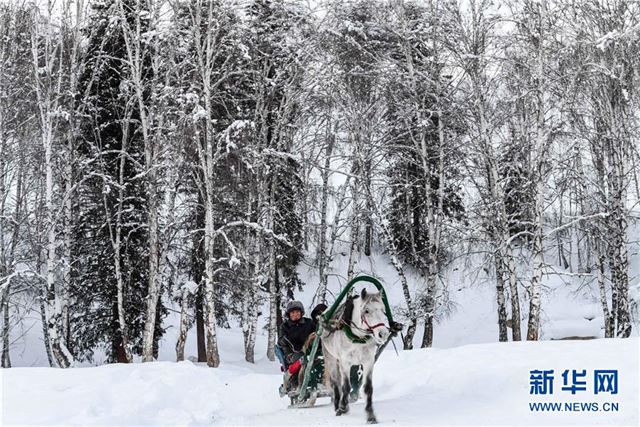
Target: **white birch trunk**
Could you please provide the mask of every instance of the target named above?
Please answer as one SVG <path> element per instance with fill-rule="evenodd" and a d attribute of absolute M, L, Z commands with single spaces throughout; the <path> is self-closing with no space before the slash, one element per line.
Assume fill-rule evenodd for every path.
<path fill-rule="evenodd" d="M 150 54 L 142 44 L 143 32 L 141 17 L 143 9 L 141 0 L 137 0 L 134 12 L 135 27 L 131 28 L 128 23 L 129 17 L 121 0 L 119 4 L 120 18 L 127 55 L 130 77 L 134 86 L 144 144 L 145 173 L 147 196 L 149 266 L 148 273 L 148 292 L 146 300 L 145 320 L 142 347 L 142 354 L 143 362 L 149 362 L 154 360 L 155 327 L 157 315 L 157 307 L 160 295 L 159 277 L 158 272 L 159 267 L 160 245 L 158 221 L 159 213 L 159 200 L 157 176 L 157 143 L 152 132 L 154 118 L 152 116 L 144 92 L 148 84 L 154 84 L 145 82 L 143 75 L 146 57 Z M 154 8 L 149 15 L 155 18 L 157 12 Z M 152 22 L 147 30 L 153 30 L 156 23 Z"/>
<path fill-rule="evenodd" d="M 494 255 L 494 259 L 496 276 L 496 298 L 498 309 L 499 342 L 504 342 L 508 341 L 507 325 L 504 280 L 505 274 L 501 256 Z"/>
<path fill-rule="evenodd" d="M 10 284 L 8 281 L 4 288 L 0 292 L 2 292 L 2 296 L 0 298 L 0 310 L 2 310 L 3 317 L 2 340 L 2 353 L 0 361 L 0 366 L 3 368 L 11 368 L 10 351 L 10 317 L 9 313 L 10 291 Z"/>
<path fill-rule="evenodd" d="M 597 263 L 598 277 L 598 285 L 601 305 L 603 310 L 604 323 L 605 329 L 605 338 L 613 338 L 614 334 L 614 322 L 610 312 L 607 299 L 605 269 L 605 262 L 603 254 L 599 254 Z"/>
<path fill-rule="evenodd" d="M 181 301 L 180 324 L 179 336 L 176 345 L 176 361 L 184 361 L 184 350 L 187 338 L 188 328 L 188 306 L 189 290 L 187 285 L 183 285 L 181 291 Z"/>
<path fill-rule="evenodd" d="M 5 248 L 6 242 L 4 225 L 6 213 L 5 211 L 7 198 L 5 182 L 6 156 L 5 145 L 7 142 L 4 136 L 4 131 L 3 110 L 4 106 L 0 105 L 0 284 L 0 309 L 3 315 L 2 342 L 2 353 L 0 361 L 1 367 L 6 368 L 11 367 L 9 352 L 9 305 L 10 279 L 8 278 L 7 257 Z M 0 60 L 4 60 L 4 49 L 2 53 Z M 5 94 L 0 93 L 0 98 Z"/>
<path fill-rule="evenodd" d="M 539 10 L 538 19 L 537 59 L 537 64 L 535 76 L 537 82 L 536 87 L 537 116 L 536 123 L 536 139 L 533 159 L 535 186 L 535 193 L 533 256 L 533 274 L 529 290 L 530 300 L 527 340 L 539 340 L 541 292 L 541 284 L 544 266 L 543 247 L 543 221 L 545 178 L 544 168 L 546 167 L 545 156 L 545 114 L 544 91 L 545 80 L 544 71 L 544 42 L 545 36 L 543 28 L 546 22 L 546 5 L 544 1 L 538 5 Z"/>
<path fill-rule="evenodd" d="M 505 258 L 507 265 L 508 278 L 511 300 L 511 310 L 512 318 L 511 316 L 512 328 L 512 341 L 521 341 L 521 322 L 520 305 L 516 272 L 515 260 L 512 251 L 511 244 L 507 241 L 506 246 Z"/>
<path fill-rule="evenodd" d="M 126 361 L 130 364 L 133 360 L 128 338 L 128 329 L 126 321 L 126 313 L 124 305 L 124 280 L 122 270 L 121 249 L 122 251 L 122 230 L 123 226 L 122 221 L 123 207 L 125 200 L 125 192 L 124 171 L 126 162 L 127 142 L 129 136 L 127 130 L 129 126 L 124 126 L 121 148 L 121 152 L 119 156 L 119 162 L 118 181 L 119 185 L 118 192 L 118 200 L 115 229 L 112 233 L 112 242 L 114 257 L 114 266 L 116 279 L 117 301 L 117 310 L 120 338 Z M 104 196 L 105 214 L 109 217 L 106 195 Z M 130 111 L 127 117 L 127 122 L 130 118 Z M 110 220 L 109 222 L 110 232 L 111 232 Z"/>
<path fill-rule="evenodd" d="M 69 288 L 71 285 L 72 276 L 71 267 L 71 248 L 73 236 L 72 229 L 72 200 L 70 196 L 73 184 L 72 182 L 73 170 L 72 140 L 68 137 L 67 146 L 68 153 L 67 160 L 65 167 L 65 191 L 64 214 L 64 263 L 63 268 L 64 272 L 62 290 L 63 295 L 61 304 L 62 320 L 62 334 L 64 342 L 68 345 L 70 340 L 69 307 Z"/>
<path fill-rule="evenodd" d="M 51 23 L 52 5 L 49 3 L 45 23 L 47 33 L 39 35 L 37 23 L 34 27 L 31 43 L 36 98 L 38 103 L 42 146 L 44 150 L 45 184 L 45 228 L 47 237 L 46 250 L 46 286 L 44 311 L 46 322 L 47 335 L 50 341 L 52 354 L 59 367 L 66 368 L 72 365 L 74 361 L 61 336 L 62 329 L 61 296 L 56 288 L 56 276 L 57 260 L 56 251 L 57 245 L 55 208 L 53 198 L 54 189 L 53 178 L 53 152 L 55 120 L 53 113 L 58 109 L 58 97 L 62 92 L 62 72 L 58 69 L 58 76 L 46 75 L 56 83 L 51 85 L 41 81 L 41 60 L 44 64 L 49 74 L 53 69 L 52 61 L 62 61 L 64 53 L 63 45 L 60 39 L 58 46 L 52 46 Z M 44 46 L 40 47 L 40 37 L 44 37 Z M 56 53 L 60 58 L 53 58 Z"/>
<path fill-rule="evenodd" d="M 354 276 L 356 260 L 356 251 L 358 242 L 359 222 L 359 192 L 358 187 L 359 183 L 359 179 L 354 179 L 352 187 L 352 211 L 351 215 L 350 238 L 350 242 L 347 275 L 347 281 L 350 281 Z"/>
<path fill-rule="evenodd" d="M 327 273 L 326 271 L 328 267 L 326 233 L 327 235 L 327 212 L 329 193 L 329 171 L 331 164 L 331 157 L 335 140 L 335 134 L 332 133 L 331 124 L 329 124 L 326 144 L 324 168 L 322 172 L 322 198 L 320 214 L 320 232 L 318 242 L 318 262 L 319 284 L 314 299 L 314 303 L 326 303 Z"/>
<path fill-rule="evenodd" d="M 270 238 L 269 249 L 269 314 L 268 333 L 267 358 L 271 361 L 275 361 L 275 346 L 277 342 L 277 315 L 278 309 L 277 304 L 279 291 L 277 286 L 278 280 L 278 273 L 276 263 L 276 256 L 277 244 L 274 238 Z M 274 231 L 274 217 L 271 208 L 269 211 L 269 228 Z M 270 201 L 273 201 L 275 193 L 275 179 L 273 179 L 271 184 L 270 195 L 271 193 Z"/>
<path fill-rule="evenodd" d="M 243 328 L 244 345 L 245 353 L 245 360 L 250 363 L 255 363 L 255 349 L 256 333 L 258 318 L 258 307 L 259 303 L 256 298 L 258 289 L 260 285 L 259 283 L 255 283 L 253 289 L 249 289 L 244 297 L 243 306 L 243 320 L 242 324 Z M 255 273 L 256 279 L 260 278 L 259 269 L 256 265 Z M 260 259 L 259 255 L 256 256 Z"/>
<path fill-rule="evenodd" d="M 219 367 L 219 357 L 217 343 L 217 336 L 215 310 L 216 312 L 215 301 L 214 274 L 215 266 L 213 261 L 214 247 L 214 232 L 213 215 L 210 196 L 208 198 L 207 207 L 205 211 L 205 291 L 206 311 L 207 353 L 207 365 L 211 367 Z M 214 171 L 207 171 L 212 174 Z M 207 177 L 207 181 L 211 180 Z"/>

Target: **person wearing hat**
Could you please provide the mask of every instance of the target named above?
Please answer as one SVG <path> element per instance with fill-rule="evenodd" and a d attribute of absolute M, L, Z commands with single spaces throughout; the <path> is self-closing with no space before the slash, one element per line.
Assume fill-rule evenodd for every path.
<path fill-rule="evenodd" d="M 303 350 L 305 343 L 311 334 L 315 333 L 316 327 L 315 318 L 314 320 L 304 317 L 305 312 L 303 304 L 299 301 L 292 301 L 288 303 L 285 314 L 285 318 L 281 325 L 279 332 L 279 339 L 275 348 L 276 354 L 282 365 L 285 372 L 285 382 L 299 371 L 301 367 L 300 358 L 304 355 Z M 313 314 L 317 316 L 326 309 L 325 305 L 314 307 Z"/>

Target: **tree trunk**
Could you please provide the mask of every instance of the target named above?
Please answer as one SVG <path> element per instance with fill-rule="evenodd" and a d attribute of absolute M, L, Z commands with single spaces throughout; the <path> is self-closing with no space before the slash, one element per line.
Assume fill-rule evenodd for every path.
<path fill-rule="evenodd" d="M 421 348 L 429 348 L 432 346 L 433 338 L 433 316 L 427 314 L 425 317 L 425 323 L 424 327 L 422 340 L 421 344 Z"/>
<path fill-rule="evenodd" d="M 142 356 L 143 362 L 150 362 L 154 360 L 155 327 L 157 320 L 157 307 L 160 295 L 160 290 L 158 274 L 160 250 L 159 246 L 160 242 L 158 226 L 159 206 L 158 184 L 156 173 L 157 168 L 156 159 L 158 142 L 152 133 L 154 122 L 154 109 L 148 108 L 145 91 L 150 91 L 153 102 L 155 86 L 153 82 L 147 82 L 144 73 L 145 62 L 150 59 L 150 55 L 140 36 L 143 32 L 141 3 L 137 3 L 134 12 L 134 28 L 130 27 L 129 20 L 123 4 L 119 1 L 123 37 L 128 59 L 126 63 L 135 92 L 136 103 L 140 117 L 140 127 L 144 144 L 145 185 L 147 190 L 148 238 L 149 257 L 148 262 L 148 289 L 145 304 L 146 305 L 142 346 Z M 156 11 L 152 9 L 152 17 L 157 20 Z M 154 22 L 150 22 L 149 29 L 153 29 Z M 157 44 L 157 38 L 153 37 L 152 41 Z"/>
<path fill-rule="evenodd" d="M 123 339 L 118 316 L 118 305 L 117 301 L 113 301 L 111 305 L 111 317 L 112 315 L 111 324 L 112 339 L 111 346 L 111 363 L 130 363 L 125 350 Z"/>
<path fill-rule="evenodd" d="M 272 239 L 270 244 L 269 261 L 269 312 L 268 337 L 267 358 L 271 361 L 275 361 L 275 347 L 277 340 L 277 294 L 278 290 L 276 285 L 277 279 L 276 257 L 275 253 L 276 249 L 276 242 Z"/>
<path fill-rule="evenodd" d="M 437 289 L 436 284 L 437 276 L 435 272 L 435 267 L 429 266 L 428 270 L 427 285 L 427 297 L 425 309 L 426 309 L 425 318 L 425 326 L 422 339 L 421 348 L 429 348 L 433 345 L 434 321 L 433 323 L 436 305 L 436 296 L 435 294 Z"/>
<path fill-rule="evenodd" d="M 39 296 L 40 303 L 39 305 L 41 318 L 42 322 L 43 336 L 43 340 L 47 356 L 48 362 L 50 367 L 54 367 L 55 365 L 51 349 L 49 333 L 49 329 L 47 323 L 47 319 L 45 303 L 46 293 L 46 286 L 41 287 L 41 293 Z"/>
<path fill-rule="evenodd" d="M 536 211 L 536 227 L 533 244 L 534 270 L 533 276 L 531 280 L 530 291 L 530 301 L 527 340 L 539 340 L 540 316 L 541 292 L 541 284 L 544 265 L 543 253 L 542 220 L 542 212 L 541 212 L 543 200 L 542 196 L 537 196 L 538 201 Z M 542 191 L 541 187 L 538 191 Z"/>
<path fill-rule="evenodd" d="M 62 60 L 64 49 L 57 49 L 53 44 L 51 28 L 51 18 L 53 11 L 53 7 L 50 2 L 43 17 L 46 30 L 45 34 L 38 34 L 39 25 L 34 26 L 31 42 L 32 64 L 33 75 L 35 83 L 34 90 L 36 97 L 39 115 L 40 137 L 44 154 L 45 184 L 45 226 L 47 238 L 46 249 L 46 284 L 44 305 L 45 325 L 53 356 L 58 366 L 65 368 L 73 364 L 73 359 L 61 337 L 62 327 L 62 317 L 61 308 L 64 304 L 62 296 L 56 286 L 56 279 L 57 257 L 56 252 L 57 242 L 55 225 L 56 221 L 55 208 L 53 198 L 54 188 L 53 165 L 53 151 L 55 119 L 53 112 L 57 111 L 59 98 L 63 91 L 62 84 L 62 72 L 58 73 L 57 78 L 52 75 L 53 62 Z M 59 45 L 63 45 L 62 39 Z"/>
<path fill-rule="evenodd" d="M 320 217 L 320 232 L 318 240 L 318 261 L 319 283 L 314 299 L 314 303 L 326 302 L 326 293 L 327 279 L 326 275 L 327 263 L 326 237 L 327 229 L 327 210 L 329 194 L 329 171 L 331 164 L 331 156 L 335 140 L 335 136 L 332 132 L 327 138 L 327 143 L 325 153 L 325 159 L 324 168 L 322 172 L 322 199 Z M 331 132 L 330 124 L 329 126 L 329 132 Z"/>
<path fill-rule="evenodd" d="M 421 159 L 422 163 L 425 195 L 427 210 L 428 244 L 427 271 L 427 283 L 425 325 L 421 348 L 431 347 L 433 342 L 433 323 L 436 307 L 436 299 L 439 251 L 442 228 L 443 202 L 444 172 L 443 160 L 444 138 L 444 121 L 442 108 L 438 112 L 438 142 L 439 146 L 438 155 L 438 168 L 437 172 L 438 182 L 437 205 L 433 207 L 433 192 L 431 186 L 431 176 L 427 146 L 426 135 L 422 134 L 420 140 Z M 438 81 L 438 94 L 439 92 L 439 79 Z M 442 101 L 438 98 L 437 103 Z"/>
<path fill-rule="evenodd" d="M 200 280 L 196 296 L 195 308 L 196 318 L 197 353 L 198 354 L 197 358 L 198 362 L 207 362 L 206 345 L 204 319 L 204 304 L 203 287 L 204 283 Z"/>
<path fill-rule="evenodd" d="M 125 202 L 125 190 L 124 174 L 127 155 L 126 155 L 128 135 L 128 126 L 123 126 L 123 132 L 121 152 L 119 156 L 118 185 L 118 202 L 115 221 L 115 230 L 111 226 L 111 220 L 107 221 L 111 238 L 114 257 L 113 258 L 116 282 L 116 310 L 115 317 L 117 324 L 116 338 L 114 341 L 114 352 L 116 360 L 120 363 L 131 363 L 133 359 L 129 346 L 128 333 L 124 303 L 124 280 L 122 270 L 122 261 L 121 257 L 122 245 L 122 222 L 123 206 Z M 106 216 L 110 219 L 109 207 L 106 194 L 103 194 L 103 202 Z M 130 119 L 130 111 L 127 118 Z"/>
<path fill-rule="evenodd" d="M 597 267 L 598 273 L 598 284 L 600 296 L 601 305 L 603 310 L 603 314 L 605 327 L 605 338 L 614 338 L 614 320 L 608 307 L 606 288 L 605 275 L 605 264 L 604 255 L 600 254 L 598 257 L 598 263 Z"/>
<path fill-rule="evenodd" d="M 188 313 L 187 315 L 188 306 L 189 288 L 185 285 L 182 286 L 181 299 L 180 328 L 179 335 L 176 345 L 176 361 L 184 361 L 184 350 L 186 342 L 188 330 Z"/>
<path fill-rule="evenodd" d="M 242 324 L 243 332 L 245 355 L 245 360 L 250 363 L 255 363 L 255 341 L 258 316 L 258 305 L 257 296 L 261 286 L 260 280 L 262 279 L 261 268 L 263 264 L 262 244 L 262 239 L 258 237 L 254 239 L 255 255 L 253 274 L 254 280 L 250 283 L 250 287 L 245 293 L 243 300 Z M 261 197 L 259 193 L 256 195 L 257 201 L 256 206 L 261 206 Z M 256 219 L 258 215 L 253 215 L 250 208 L 247 218 Z"/>
<path fill-rule="evenodd" d="M 1 366 L 6 369 L 11 366 L 9 354 L 9 337 L 10 325 L 9 310 L 10 280 L 7 276 L 7 256 L 5 248 L 6 243 L 4 236 L 5 236 L 4 223 L 6 215 L 5 208 L 6 195 L 5 176 L 6 159 L 5 146 L 3 115 L 3 106 L 0 104 L 0 283 L 4 283 L 0 288 L 0 310 L 2 310 L 3 316 L 2 341 L 3 345 L 2 349 Z M 4 58 L 3 54 L 0 59 Z"/>
<path fill-rule="evenodd" d="M 0 307 L 3 313 L 2 343 L 2 350 L 1 367 L 6 368 L 11 368 L 10 353 L 10 319 L 9 310 L 10 284 L 8 281 L 2 291 L 3 295 L 1 299 Z"/>
<path fill-rule="evenodd" d="M 381 223 L 381 232 L 387 244 L 387 250 L 390 256 L 391 262 L 400 278 L 402 291 L 404 296 L 407 309 L 409 323 L 406 334 L 403 341 L 403 346 L 405 350 L 409 350 L 413 349 L 413 340 L 417 326 L 417 317 L 406 277 L 401 263 L 398 257 L 398 252 L 394 242 L 390 231 L 384 223 Z"/>
<path fill-rule="evenodd" d="M 149 238 L 149 271 L 147 304 L 143 341 L 143 362 L 150 362 L 154 360 L 153 352 L 154 348 L 155 329 L 157 314 L 157 309 L 160 293 L 158 273 L 159 261 L 158 209 L 158 197 L 152 156 L 150 153 L 147 165 L 149 177 L 148 192 Z"/>
<path fill-rule="evenodd" d="M 56 251 L 57 241 L 55 231 L 55 224 L 53 200 L 53 170 L 52 147 L 52 139 L 51 130 L 43 135 L 43 142 L 45 150 L 46 190 L 45 196 L 46 210 L 46 223 L 48 240 L 47 243 L 46 282 L 47 284 L 45 314 L 46 312 L 48 334 L 50 340 L 52 353 L 58 365 L 62 368 L 67 368 L 73 363 L 73 359 L 62 340 L 61 333 L 61 323 L 62 317 L 60 301 L 56 301 L 55 271 L 57 262 Z"/>
<path fill-rule="evenodd" d="M 213 260 L 215 251 L 214 243 L 214 239 L 213 200 L 212 196 L 208 196 L 205 214 L 205 289 L 207 345 L 206 351 L 207 355 L 207 365 L 211 367 L 219 367 L 219 357 L 217 341 L 216 320 L 216 312 L 214 276 L 215 265 Z M 212 173 L 206 178 L 211 195 L 213 185 L 210 181 L 213 177 L 212 171 L 207 171 Z"/>
<path fill-rule="evenodd" d="M 140 83 L 137 90 L 138 94 L 141 123 L 145 145 L 145 164 L 147 180 L 147 205 L 148 209 L 149 251 L 148 292 L 146 299 L 146 309 L 143 342 L 143 362 L 153 361 L 154 344 L 157 309 L 160 293 L 158 273 L 159 263 L 159 254 L 158 207 L 158 186 L 156 176 L 156 172 L 154 144 L 147 128 L 149 122 L 146 113 L 146 108 L 143 102 L 142 88 Z"/>
<path fill-rule="evenodd" d="M 72 347 L 71 336 L 70 311 L 69 307 L 73 305 L 70 299 L 69 291 L 73 278 L 71 265 L 74 222 L 72 196 L 74 188 L 75 143 L 78 131 L 78 123 L 75 109 L 72 108 L 69 116 L 68 129 L 66 133 L 67 153 L 64 175 L 65 188 L 64 201 L 64 274 L 62 294 L 62 339 L 71 352 Z M 72 45 L 70 49 L 69 66 L 68 71 L 69 85 L 67 89 L 68 93 L 78 93 L 78 77 L 82 65 L 79 60 L 81 49 L 82 38 L 80 34 L 82 27 L 84 7 L 81 0 L 75 3 L 75 10 L 72 10 L 72 2 L 65 2 L 63 19 L 70 28 L 72 36 Z"/>
<path fill-rule="evenodd" d="M 610 261 L 611 265 L 612 287 L 615 291 L 615 332 L 617 337 L 622 338 L 629 337 L 631 332 L 631 323 L 629 305 L 628 251 L 627 246 L 627 214 L 625 210 L 625 204 L 627 200 L 626 183 L 628 176 L 625 165 L 626 161 L 625 145 L 628 143 L 625 138 L 621 137 L 615 140 L 611 139 L 608 152 L 610 168 L 608 184 L 610 189 L 610 215 L 608 219 L 610 224 L 611 240 L 609 245 L 611 256 Z M 623 120 L 620 106 L 614 110 L 619 114 L 613 120 Z M 621 134 L 620 128 L 615 134 Z M 622 129 L 622 124 L 617 126 Z"/>
<path fill-rule="evenodd" d="M 346 181 L 340 187 L 338 191 L 336 211 L 334 216 L 329 240 L 331 244 L 328 251 L 326 266 L 329 267 L 334 258 L 336 245 L 338 238 L 339 226 L 343 211 L 344 212 L 348 202 L 346 195 L 350 182 L 350 177 L 347 177 Z M 325 277 L 329 275 L 326 273 Z"/>
<path fill-rule="evenodd" d="M 193 279 L 197 286 L 195 301 L 196 334 L 197 340 L 197 358 L 198 362 L 206 362 L 206 348 L 204 304 L 204 256 L 204 235 L 201 231 L 193 232 L 192 242 L 191 273 Z M 204 230 L 205 226 L 204 206 L 205 202 L 201 190 L 198 193 L 198 201 L 194 213 L 196 230 Z M 200 176 L 202 182 L 202 172 L 197 172 Z"/>
<path fill-rule="evenodd" d="M 62 317 L 62 338 L 69 349 L 71 346 L 70 316 L 69 307 L 69 289 L 71 285 L 72 276 L 71 265 L 71 250 L 73 235 L 73 230 L 72 223 L 73 219 L 72 210 L 72 200 L 71 195 L 73 184 L 73 176 L 72 141 L 68 135 L 67 148 L 68 152 L 67 161 L 65 167 L 65 179 L 64 224 L 64 255 L 63 272 L 62 295 L 62 305 L 61 309 Z"/>
<path fill-rule="evenodd" d="M 258 308 L 259 304 L 255 297 L 258 293 L 252 292 L 247 311 L 248 331 L 247 330 L 245 349 L 245 360 L 250 363 L 255 363 L 255 345 L 257 328 L 258 318 Z"/>
<path fill-rule="evenodd" d="M 358 194 L 358 182 L 357 178 L 353 183 L 352 190 L 352 209 L 350 233 L 350 238 L 349 255 L 347 273 L 347 280 L 349 281 L 353 278 L 354 274 L 356 259 L 356 253 L 359 228 L 359 217 Z"/>
<path fill-rule="evenodd" d="M 368 197 L 366 199 L 366 217 L 364 218 L 365 226 L 365 238 L 363 251 L 365 256 L 371 256 L 371 251 L 373 243 L 373 232 L 374 228 L 373 223 L 373 200 L 369 190 L 371 187 L 371 163 L 367 158 L 367 162 L 362 162 L 365 170 L 360 172 L 364 174 L 365 178 L 363 185 L 368 189 L 367 192 Z"/>
<path fill-rule="evenodd" d="M 511 244 L 507 242 L 506 247 L 506 263 L 508 271 L 509 285 L 511 300 L 512 341 L 521 341 L 521 324 L 520 305 L 515 262 L 512 251 Z"/>
<path fill-rule="evenodd" d="M 544 91 L 545 82 L 544 67 L 544 34 L 543 29 L 546 24 L 546 3 L 537 4 L 539 21 L 537 27 L 539 34 L 534 42 L 537 48 L 536 87 L 536 137 L 532 175 L 535 181 L 534 233 L 533 248 L 533 274 L 530 286 L 530 303 L 527 336 L 527 340 L 539 340 L 540 319 L 541 287 L 544 265 L 543 231 L 544 223 L 544 198 L 546 158 L 545 151 L 545 114 Z"/>
<path fill-rule="evenodd" d="M 504 280 L 504 270 L 502 262 L 502 257 L 498 256 L 494 256 L 496 276 L 497 303 L 498 309 L 499 342 L 504 342 L 508 341 L 506 309 L 505 299 Z"/>

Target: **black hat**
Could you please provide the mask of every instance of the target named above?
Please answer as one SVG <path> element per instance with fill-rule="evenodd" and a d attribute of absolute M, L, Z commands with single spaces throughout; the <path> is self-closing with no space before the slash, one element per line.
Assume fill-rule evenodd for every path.
<path fill-rule="evenodd" d="M 289 302 L 286 309 L 286 314 L 288 316 L 292 310 L 299 310 L 303 316 L 305 312 L 303 304 L 299 301 L 295 300 Z"/>

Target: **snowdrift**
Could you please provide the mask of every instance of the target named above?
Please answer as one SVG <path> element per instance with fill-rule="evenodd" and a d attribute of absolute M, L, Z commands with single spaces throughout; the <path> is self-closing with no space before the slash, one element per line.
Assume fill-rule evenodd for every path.
<path fill-rule="evenodd" d="M 390 425 L 639 425 L 639 338 L 625 340 L 555 341 L 482 344 L 468 345 L 454 348 L 401 351 L 398 357 L 391 347 L 383 354 L 374 372 L 374 406 L 380 423 Z M 47 368 L 16 368 L 0 371 L 1 381 L 2 425 L 158 425 L 363 425 L 365 420 L 363 400 L 353 405 L 349 414 L 337 418 L 328 399 L 320 399 L 316 407 L 307 409 L 287 409 L 287 400 L 278 398 L 277 388 L 281 378 L 277 364 L 263 359 L 254 365 L 223 355 L 221 368 L 213 369 L 190 362 L 161 362 L 127 365 L 112 365 L 64 370 Z M 605 402 L 617 403 L 619 411 L 531 411 L 530 402 L 597 402 L 601 409 Z M 591 375 L 594 369 L 617 369 L 619 374 L 618 393 L 594 394 Z M 530 395 L 530 370 L 555 370 L 554 395 L 539 396 Z M 574 395 L 562 389 L 562 372 L 567 369 L 587 370 L 587 391 L 579 391 Z M 234 337 L 241 343 L 241 334 Z"/>

